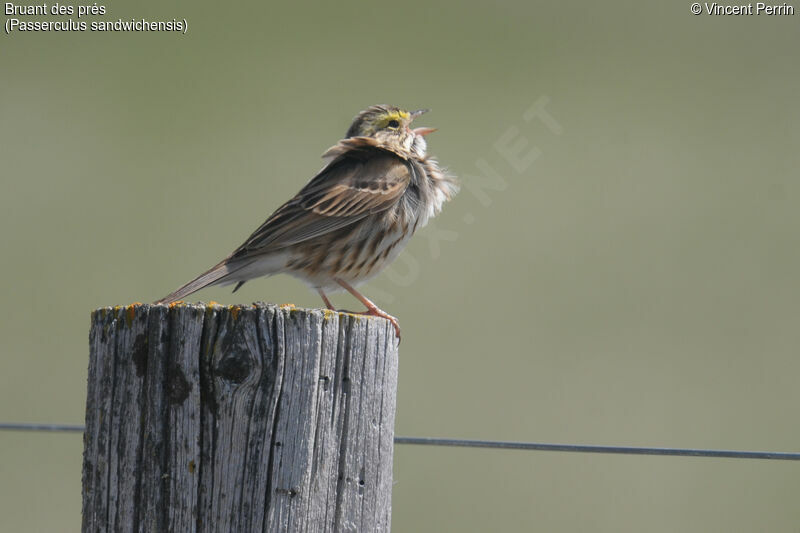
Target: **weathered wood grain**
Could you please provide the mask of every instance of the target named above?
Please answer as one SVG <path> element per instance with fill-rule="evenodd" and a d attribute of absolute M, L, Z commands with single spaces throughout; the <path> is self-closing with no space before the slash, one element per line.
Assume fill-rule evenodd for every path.
<path fill-rule="evenodd" d="M 191 532 L 356 531 L 389 531 L 391 514 L 392 461 L 397 373 L 397 343 L 392 326 L 384 319 L 255 303 L 251 306 L 224 307 L 216 305 L 136 306 L 99 309 L 92 314 L 83 478 L 83 531 Z"/>

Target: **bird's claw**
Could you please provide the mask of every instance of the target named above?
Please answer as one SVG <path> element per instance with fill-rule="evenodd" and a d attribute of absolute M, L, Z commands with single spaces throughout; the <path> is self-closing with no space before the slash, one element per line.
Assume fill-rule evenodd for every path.
<path fill-rule="evenodd" d="M 368 316 L 374 316 L 386 319 L 391 323 L 395 330 L 398 340 L 401 340 L 401 330 L 397 318 L 387 313 L 376 307 L 361 311 L 362 312 L 345 310 L 338 310 L 341 312 L 357 315 Z"/>

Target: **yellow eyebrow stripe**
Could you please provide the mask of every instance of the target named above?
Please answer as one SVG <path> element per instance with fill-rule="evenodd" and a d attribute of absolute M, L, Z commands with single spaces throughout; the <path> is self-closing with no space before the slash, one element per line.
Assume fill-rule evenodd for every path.
<path fill-rule="evenodd" d="M 397 111 L 385 114 L 379 124 L 379 128 L 383 128 L 387 126 L 390 121 L 394 120 L 401 121 L 410 117 L 409 113 L 405 111 Z"/>

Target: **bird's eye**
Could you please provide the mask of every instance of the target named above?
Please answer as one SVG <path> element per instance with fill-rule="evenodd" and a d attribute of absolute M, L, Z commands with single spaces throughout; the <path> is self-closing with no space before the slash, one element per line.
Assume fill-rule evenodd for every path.
<path fill-rule="evenodd" d="M 396 128 L 399 127 L 399 122 L 396 120 L 392 120 L 388 122 L 388 127 L 392 128 Z"/>

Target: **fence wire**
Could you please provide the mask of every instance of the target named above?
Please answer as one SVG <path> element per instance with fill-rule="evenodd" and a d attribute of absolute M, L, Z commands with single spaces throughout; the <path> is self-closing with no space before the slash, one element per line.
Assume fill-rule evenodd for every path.
<path fill-rule="evenodd" d="M 525 450 L 586 453 L 663 456 L 705 457 L 718 458 L 800 461 L 800 453 L 788 452 L 724 450 L 710 449 L 617 446 L 587 445 L 484 440 L 474 440 L 428 437 L 395 437 L 394 442 L 400 445 L 412 445 L 478 448 L 509 450 Z M 15 431 L 81 433 L 85 430 L 83 425 L 0 422 L 0 430 Z"/>

